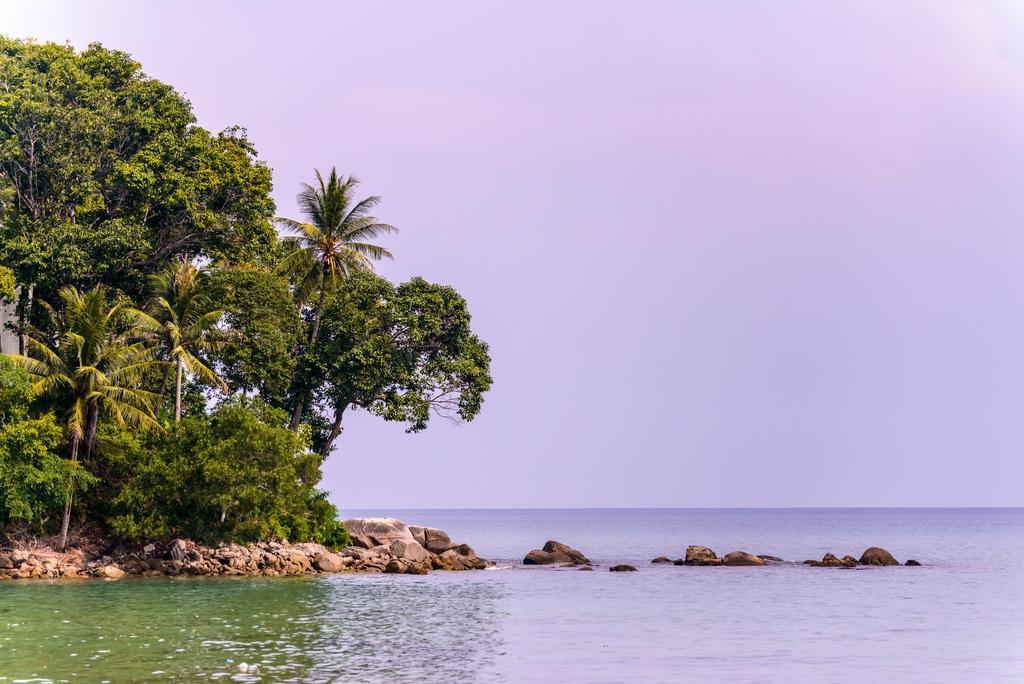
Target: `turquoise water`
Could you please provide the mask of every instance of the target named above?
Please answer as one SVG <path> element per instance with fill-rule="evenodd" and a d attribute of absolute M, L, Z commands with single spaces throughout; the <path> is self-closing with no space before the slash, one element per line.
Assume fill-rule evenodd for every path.
<path fill-rule="evenodd" d="M 0 681 L 301 681 L 306 682 L 541 681 L 644 682 L 709 678 L 723 682 L 856 682 L 872 679 L 905 682 L 1024 682 L 1024 510 L 875 510 L 345 511 L 346 515 L 383 514 L 446 529 L 454 539 L 471 543 L 481 555 L 510 562 L 506 569 L 421 576 L 333 576 L 281 579 L 212 578 L 0 583 Z M 885 546 L 901 560 L 915 558 L 926 564 L 921 568 L 814 569 L 799 565 L 757 568 L 695 568 L 649 565 L 656 555 L 680 556 L 690 543 L 706 544 L 721 553 L 739 548 L 801 561 L 828 552 L 858 554 L 869 545 Z M 513 563 L 550 537 L 571 543 L 599 563 L 632 562 L 641 569 L 636 574 L 524 568 Z M 241 662 L 259 664 L 256 674 L 238 672 Z"/>

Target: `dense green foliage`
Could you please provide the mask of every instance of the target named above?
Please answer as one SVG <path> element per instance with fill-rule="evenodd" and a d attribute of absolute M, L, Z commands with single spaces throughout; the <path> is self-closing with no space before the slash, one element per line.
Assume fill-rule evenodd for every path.
<path fill-rule="evenodd" d="M 17 520 L 26 522 L 36 528 L 41 527 L 54 512 L 59 511 L 67 496 L 72 466 L 70 461 L 59 456 L 58 451 L 62 436 L 61 430 L 53 414 L 47 413 L 36 419 L 29 418 L 27 408 L 34 396 L 28 374 L 9 360 L 0 356 L 0 523 L 5 525 Z"/>
<path fill-rule="evenodd" d="M 89 287 L 102 282 L 139 297 L 145 290 L 147 275 L 164 262 L 183 255 L 228 261 L 255 260 L 275 250 L 275 235 L 270 222 L 274 212 L 269 168 L 256 160 L 255 150 L 240 128 L 213 134 L 196 125 L 190 103 L 171 87 L 147 77 L 127 54 L 93 45 L 79 54 L 70 46 L 25 43 L 0 37 L 0 175 L 5 181 L 0 193 L 0 261 L 13 269 L 19 282 L 35 284 L 40 297 L 51 300 L 62 286 Z"/>
<path fill-rule="evenodd" d="M 472 333 L 466 301 L 453 289 L 417 278 L 397 286 L 371 272 L 373 262 L 392 255 L 374 240 L 396 230 L 370 214 L 380 197 L 356 198 L 357 180 L 334 172 L 303 187 L 298 199 L 305 221 L 274 218 L 270 172 L 239 127 L 215 134 L 197 126 L 189 102 L 168 85 L 147 77 L 128 55 L 96 45 L 77 53 L 72 47 L 0 39 L 0 301 L 16 302 L 17 331 L 25 341 L 24 353 L 0 358 L 0 530 L 18 525 L 65 541 L 71 528 L 88 526 L 117 538 L 136 541 L 183 535 L 208 543 L 280 538 L 342 546 L 349 540 L 335 508 L 319 488 L 322 465 L 339 435 L 345 410 L 356 406 L 415 432 L 425 429 L 434 413 L 460 422 L 474 419 L 491 384 L 487 345 Z M 275 220 L 288 235 L 277 236 Z"/>
<path fill-rule="evenodd" d="M 330 299 L 325 309 L 322 331 L 310 357 L 305 379 L 318 405 L 334 417 L 328 433 L 318 438 L 320 451 L 326 455 L 340 433 L 344 413 L 349 406 L 361 407 L 389 421 L 405 422 L 410 433 L 425 429 L 433 413 L 455 420 L 472 420 L 480 410 L 484 393 L 491 387 L 488 346 L 470 331 L 470 316 L 464 299 L 454 289 L 417 278 L 398 286 L 366 272 L 350 277 L 346 287 Z"/>
<path fill-rule="evenodd" d="M 228 400 L 219 405 L 210 415 L 186 418 L 171 432 L 151 435 L 136 468 L 114 501 L 113 529 L 127 538 L 186 536 L 211 543 L 224 539 L 247 541 L 274 538 L 337 542 L 339 532 L 332 507 L 323 505 L 323 495 L 315 488 L 320 479 L 321 458 L 309 451 L 305 438 L 286 428 L 287 414 L 258 400 Z"/>

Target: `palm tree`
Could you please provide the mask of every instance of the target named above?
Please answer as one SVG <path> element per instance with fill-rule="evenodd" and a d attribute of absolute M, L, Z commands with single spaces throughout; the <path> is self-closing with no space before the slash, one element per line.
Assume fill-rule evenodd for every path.
<path fill-rule="evenodd" d="M 365 241 L 385 234 L 398 233 L 397 229 L 368 214 L 382 199 L 378 196 L 371 196 L 356 202 L 354 195 L 359 182 L 354 176 L 342 179 L 333 167 L 326 182 L 319 171 L 315 171 L 316 185 L 305 184 L 297 199 L 308 223 L 280 217 L 274 220 L 289 233 L 283 240 L 293 244 L 295 248 L 280 262 L 279 271 L 297 278 L 296 298 L 299 305 L 303 306 L 316 296 L 312 323 L 307 342 L 307 349 L 311 349 L 317 340 L 326 297 L 353 271 L 374 269 L 371 261 L 394 257 L 387 249 Z M 306 400 L 301 394 L 297 399 L 291 423 L 292 430 L 298 428 Z"/>
<path fill-rule="evenodd" d="M 195 376 L 227 392 L 226 384 L 203 359 L 202 355 L 222 349 L 227 340 L 224 332 L 217 328 L 224 312 L 213 308 L 210 298 L 203 292 L 202 281 L 203 271 L 188 261 L 183 260 L 170 265 L 160 273 L 151 276 L 150 283 L 153 299 L 150 315 L 138 311 L 134 312 L 143 327 L 158 338 L 166 357 L 174 363 L 175 373 L 174 422 L 179 423 L 181 414 L 181 394 L 184 375 Z"/>
<path fill-rule="evenodd" d="M 109 417 L 124 425 L 159 427 L 154 416 L 154 408 L 160 396 L 139 388 L 145 373 L 158 365 L 157 350 L 138 340 L 141 332 L 136 317 L 123 301 L 108 305 L 106 288 L 100 286 L 84 294 L 70 286 L 58 292 L 64 306 L 61 312 L 40 301 L 49 314 L 55 335 L 52 341 L 36 330 L 26 337 L 26 355 L 7 355 L 29 372 L 39 393 L 53 397 L 63 409 L 65 430 L 72 463 L 77 465 L 81 444 L 85 444 L 87 457 L 94 446 L 97 426 L 102 417 Z M 75 472 L 73 467 L 60 533 L 60 545 L 62 552 L 66 546 L 72 503 Z"/>

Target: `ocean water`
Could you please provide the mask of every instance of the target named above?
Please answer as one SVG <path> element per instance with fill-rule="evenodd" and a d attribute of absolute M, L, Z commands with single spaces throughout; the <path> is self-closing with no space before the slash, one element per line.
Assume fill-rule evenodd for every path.
<path fill-rule="evenodd" d="M 245 578 L 0 583 L 0 681 L 99 681 L 504 682 L 655 682 L 712 680 L 718 682 L 1024 682 L 1024 509 L 905 509 L 619 510 L 431 510 L 345 511 L 345 515 L 390 515 L 447 530 L 455 540 L 470 543 L 480 555 L 502 561 L 497 570 L 417 576 L 355 575 L 279 579 Z M 740 549 L 799 561 L 829 553 L 859 555 L 867 546 L 884 546 L 901 560 L 916 558 L 924 567 L 817 569 L 797 564 L 751 568 L 661 566 L 648 563 L 655 556 L 680 557 L 688 544 L 708 545 L 720 553 Z M 549 539 L 570 543 L 601 565 L 593 572 L 519 566 L 522 555 Z M 637 573 L 608 573 L 606 565 L 623 561 L 638 566 Z M 256 674 L 238 672 L 241 662 L 259 665 Z"/>

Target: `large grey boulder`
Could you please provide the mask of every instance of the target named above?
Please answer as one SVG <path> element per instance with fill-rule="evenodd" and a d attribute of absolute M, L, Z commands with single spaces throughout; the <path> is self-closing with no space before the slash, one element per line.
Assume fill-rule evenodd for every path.
<path fill-rule="evenodd" d="M 590 561 L 579 551 L 569 546 L 550 539 L 541 549 L 535 549 L 530 551 L 523 560 L 524 565 L 543 565 L 558 564 L 581 565 L 591 565 Z"/>
<path fill-rule="evenodd" d="M 340 572 L 346 567 L 346 563 L 344 559 L 336 553 L 326 552 L 316 556 L 313 562 L 313 566 L 321 572 L 330 573 Z"/>
<path fill-rule="evenodd" d="M 183 561 L 187 555 L 188 549 L 188 545 L 186 541 L 181 539 L 176 539 L 171 544 L 169 548 L 169 555 L 172 560 Z"/>
<path fill-rule="evenodd" d="M 392 557 L 410 562 L 430 564 L 431 557 L 430 553 L 414 540 L 399 540 L 391 543 L 389 547 L 390 553 Z"/>
<path fill-rule="evenodd" d="M 442 530 L 434 528 L 424 528 L 423 532 L 425 541 L 422 543 L 425 548 L 432 553 L 439 554 L 453 547 L 454 545 L 448 534 Z"/>
<path fill-rule="evenodd" d="M 396 518 L 353 518 L 342 521 L 349 533 L 354 545 L 364 548 L 371 548 L 382 545 L 389 545 L 395 541 L 416 541 L 408 525 Z"/>

